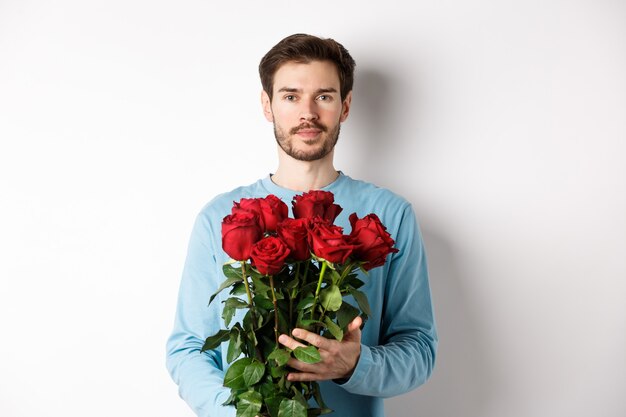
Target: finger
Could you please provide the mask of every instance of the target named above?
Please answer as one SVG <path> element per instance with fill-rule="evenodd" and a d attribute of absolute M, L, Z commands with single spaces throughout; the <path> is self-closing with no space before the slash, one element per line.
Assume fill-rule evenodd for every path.
<path fill-rule="evenodd" d="M 353 331 L 359 329 L 361 329 L 360 328 L 362 324 L 362 319 L 360 316 L 356 316 L 348 326 L 348 331 Z"/>
<path fill-rule="evenodd" d="M 281 344 L 292 350 L 294 350 L 298 347 L 304 347 L 305 345 L 284 334 L 283 334 L 278 339 Z"/>
<path fill-rule="evenodd" d="M 328 350 L 330 341 L 327 339 L 321 336 L 303 329 L 296 328 L 292 332 L 294 336 L 309 343 L 309 344 L 314 346 L 320 349 Z"/>
<path fill-rule="evenodd" d="M 345 341 L 350 341 L 361 342 L 361 332 L 360 327 L 362 323 L 362 319 L 357 316 L 348 326 L 347 331 L 343 339 Z"/>
<path fill-rule="evenodd" d="M 293 382 L 298 381 L 303 381 L 301 382 L 310 381 L 320 381 L 324 379 L 323 376 L 317 374 L 302 372 L 298 372 L 300 373 L 289 373 L 287 377 L 288 380 Z"/>

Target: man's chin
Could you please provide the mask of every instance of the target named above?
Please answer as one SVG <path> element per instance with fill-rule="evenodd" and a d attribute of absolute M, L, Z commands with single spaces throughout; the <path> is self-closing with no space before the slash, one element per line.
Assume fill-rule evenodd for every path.
<path fill-rule="evenodd" d="M 288 152 L 288 155 L 297 160 L 311 162 L 316 161 L 322 159 L 330 153 L 322 149 L 317 149 L 319 150 L 311 151 L 293 150 L 292 152 Z"/>

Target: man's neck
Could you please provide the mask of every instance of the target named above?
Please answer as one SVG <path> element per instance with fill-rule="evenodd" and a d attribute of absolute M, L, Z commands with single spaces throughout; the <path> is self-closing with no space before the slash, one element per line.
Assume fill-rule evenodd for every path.
<path fill-rule="evenodd" d="M 298 161 L 286 155 L 279 155 L 279 166 L 275 173 L 271 178 L 274 183 L 284 188 L 300 192 L 306 192 L 323 188 L 335 181 L 339 175 L 333 164 L 333 151 L 321 160 L 313 161 Z"/>

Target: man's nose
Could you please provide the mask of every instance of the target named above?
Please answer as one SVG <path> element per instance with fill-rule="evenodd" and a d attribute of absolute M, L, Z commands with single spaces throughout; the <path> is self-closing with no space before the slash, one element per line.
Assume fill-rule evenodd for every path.
<path fill-rule="evenodd" d="M 315 102 L 306 101 L 302 103 L 302 107 L 300 113 L 300 120 L 307 120 L 305 121 L 317 120 L 318 118 L 317 106 Z"/>

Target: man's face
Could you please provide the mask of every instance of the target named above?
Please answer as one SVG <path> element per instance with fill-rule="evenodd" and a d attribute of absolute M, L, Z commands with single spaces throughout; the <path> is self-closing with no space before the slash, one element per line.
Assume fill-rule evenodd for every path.
<path fill-rule="evenodd" d="M 273 97 L 271 101 L 264 91 L 262 95 L 264 113 L 267 120 L 274 123 L 274 130 L 277 142 L 284 152 L 295 159 L 303 161 L 314 161 L 324 158 L 332 151 L 338 139 L 341 123 L 348 117 L 351 100 L 351 93 L 342 101 L 340 95 L 340 82 L 336 66 L 331 61 L 313 61 L 309 63 L 288 62 L 279 67 L 274 76 Z"/>

